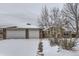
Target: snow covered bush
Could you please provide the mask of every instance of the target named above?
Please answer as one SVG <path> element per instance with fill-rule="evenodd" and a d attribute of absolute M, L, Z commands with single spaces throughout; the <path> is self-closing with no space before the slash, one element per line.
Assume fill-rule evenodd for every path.
<path fill-rule="evenodd" d="M 50 44 L 51 47 L 57 44 L 55 43 L 54 39 L 51 39 L 49 40 Z"/>
<path fill-rule="evenodd" d="M 50 45 L 51 47 L 55 45 L 57 45 L 64 49 L 68 50 L 72 50 L 72 48 L 76 46 L 76 40 L 75 39 L 67 38 L 62 38 L 64 39 L 60 38 L 62 39 L 56 38 L 58 39 L 53 38 L 55 39 L 48 40 L 50 41 Z"/>
<path fill-rule="evenodd" d="M 59 45 L 60 44 L 60 40 L 57 38 L 53 38 L 48 40 L 50 41 L 50 46 Z"/>
<path fill-rule="evenodd" d="M 63 49 L 72 50 L 73 47 L 76 46 L 76 42 L 75 39 L 69 39 L 65 38 L 63 41 L 62 39 L 61 46 Z"/>

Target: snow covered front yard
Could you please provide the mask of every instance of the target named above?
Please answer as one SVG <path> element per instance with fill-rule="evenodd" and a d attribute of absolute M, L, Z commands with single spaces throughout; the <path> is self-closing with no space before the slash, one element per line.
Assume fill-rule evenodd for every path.
<path fill-rule="evenodd" d="M 61 48 L 60 47 L 60 50 L 58 46 L 52 46 L 51 48 L 49 41 L 47 40 L 43 40 L 44 43 L 43 44 L 44 48 L 43 46 L 43 52 L 45 56 L 79 56 L 79 47 L 78 44 L 75 48 L 74 46 L 74 50 L 73 51 L 65 50 Z"/>
<path fill-rule="evenodd" d="M 0 55 L 3 56 L 31 56 L 36 55 L 37 47 L 38 43 L 37 45 L 38 41 L 39 40 L 33 39 L 7 39 L 5 40 L 1 40 L 0 43 Z"/>
<path fill-rule="evenodd" d="M 0 43 L 0 56 L 36 56 L 38 52 L 37 53 L 38 49 L 38 48 L 40 40 L 38 39 L 7 39 L 5 40 L 1 40 Z M 42 54 L 43 52 L 44 56 L 79 56 L 79 47 L 77 46 L 75 51 L 71 51 L 60 49 L 60 51 L 57 49 L 60 47 L 56 46 L 52 46 L 51 48 L 49 41 L 48 40 L 44 40 L 42 41 L 43 45 L 42 43 L 43 47 L 42 46 L 43 49 Z"/>

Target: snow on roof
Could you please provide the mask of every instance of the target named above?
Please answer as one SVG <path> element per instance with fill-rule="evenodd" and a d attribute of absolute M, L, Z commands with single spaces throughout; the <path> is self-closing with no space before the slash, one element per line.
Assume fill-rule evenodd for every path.
<path fill-rule="evenodd" d="M 54 27 L 52 28 L 57 28 L 57 26 L 53 24 L 53 25 L 48 27 L 44 27 L 43 31 L 48 30 L 48 29 Z"/>
<path fill-rule="evenodd" d="M 17 26 L 17 28 L 31 28 L 38 29 L 42 29 L 38 26 L 32 25 L 19 25 L 21 26 Z"/>
<path fill-rule="evenodd" d="M 64 29 L 66 30 L 64 31 L 76 31 L 74 30 L 70 27 L 69 28 L 65 27 L 61 27 Z"/>
<path fill-rule="evenodd" d="M 6 28 L 15 26 L 10 24 L 8 25 L 0 25 L 0 28 Z"/>
<path fill-rule="evenodd" d="M 1 25 L 0 28 L 24 28 L 35 29 L 43 29 L 39 27 L 40 26 L 30 25 Z"/>

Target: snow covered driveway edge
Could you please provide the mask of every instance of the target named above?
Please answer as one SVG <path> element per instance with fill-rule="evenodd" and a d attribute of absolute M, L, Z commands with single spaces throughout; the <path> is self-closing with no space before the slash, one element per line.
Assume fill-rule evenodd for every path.
<path fill-rule="evenodd" d="M 1 40 L 0 43 L 0 55 L 5 56 L 32 56 L 36 55 L 37 48 L 38 44 L 38 39 L 8 39 L 4 40 Z"/>

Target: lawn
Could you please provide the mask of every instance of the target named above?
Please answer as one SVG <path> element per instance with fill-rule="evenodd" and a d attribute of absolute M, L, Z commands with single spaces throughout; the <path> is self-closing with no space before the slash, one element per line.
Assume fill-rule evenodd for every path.
<path fill-rule="evenodd" d="M 1 40 L 0 43 L 0 56 L 36 56 L 37 54 L 39 41 L 41 40 L 37 39 L 7 39 L 5 40 Z M 60 47 L 60 50 L 58 46 L 53 46 L 51 47 L 49 42 L 50 41 L 46 40 L 41 41 L 43 42 L 43 52 L 41 52 L 45 55 L 43 56 L 79 56 L 79 46 L 77 46 L 75 47 L 75 51 L 70 51 L 61 49 Z"/>

